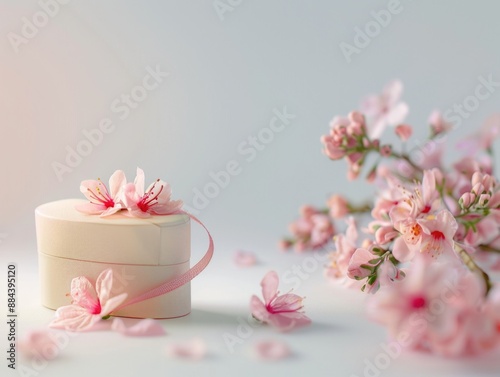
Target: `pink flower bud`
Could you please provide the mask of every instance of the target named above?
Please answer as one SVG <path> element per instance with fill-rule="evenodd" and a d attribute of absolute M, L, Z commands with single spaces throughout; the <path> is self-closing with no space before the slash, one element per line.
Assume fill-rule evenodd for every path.
<path fill-rule="evenodd" d="M 304 252 L 307 248 L 307 245 L 302 241 L 298 241 L 297 243 L 296 241 L 294 248 L 295 252 L 300 253 Z"/>
<path fill-rule="evenodd" d="M 330 211 L 329 212 L 331 217 L 335 219 L 343 218 L 344 217 L 349 213 L 348 202 L 345 198 L 340 195 L 332 195 L 329 199 L 327 203 L 328 206 Z"/>
<path fill-rule="evenodd" d="M 331 120 L 330 125 L 330 127 L 332 130 L 337 128 L 341 126 L 346 126 L 348 125 L 350 121 L 346 117 L 336 116 Z"/>
<path fill-rule="evenodd" d="M 493 194 L 489 203 L 488 203 L 490 208 L 498 208 L 500 205 L 500 191 L 498 191 Z"/>
<path fill-rule="evenodd" d="M 342 147 L 336 146 L 334 142 L 327 141 L 323 141 L 325 148 L 324 153 L 332 160 L 338 160 L 344 157 L 345 155 L 345 151 Z"/>
<path fill-rule="evenodd" d="M 452 129 L 452 124 L 446 122 L 442 115 L 439 111 L 435 110 L 434 110 L 429 117 L 428 121 L 433 131 L 436 135 L 446 132 Z"/>
<path fill-rule="evenodd" d="M 379 165 L 377 169 L 377 173 L 380 177 L 388 179 L 392 177 L 393 175 L 392 171 L 386 166 L 384 165 Z"/>
<path fill-rule="evenodd" d="M 351 164 L 354 164 L 358 162 L 363 158 L 363 154 L 358 152 L 354 152 L 356 153 L 352 153 L 347 156 L 348 159 Z"/>
<path fill-rule="evenodd" d="M 496 182 L 495 178 L 488 174 L 485 174 L 483 177 L 482 183 L 485 188 L 486 191 L 488 192 L 494 189 Z"/>
<path fill-rule="evenodd" d="M 442 185 L 444 180 L 444 176 L 442 171 L 441 170 L 437 168 L 434 168 L 430 171 L 433 173 L 435 180 L 436 184 L 438 185 Z"/>
<path fill-rule="evenodd" d="M 474 194 L 479 195 L 483 194 L 483 193 L 485 190 L 485 188 L 483 184 L 481 183 L 477 183 L 477 184 L 473 186 L 472 190 L 471 190 Z"/>
<path fill-rule="evenodd" d="M 472 185 L 474 186 L 479 183 L 482 183 L 483 179 L 483 173 L 482 173 L 478 171 L 473 174 L 471 181 Z"/>
<path fill-rule="evenodd" d="M 351 279 L 355 279 L 359 280 L 367 277 L 372 273 L 371 269 L 366 268 L 361 266 L 369 265 L 368 261 L 369 261 L 375 258 L 367 249 L 358 248 L 354 253 L 350 259 L 347 274 Z"/>
<path fill-rule="evenodd" d="M 389 157 L 391 155 L 392 151 L 392 147 L 389 145 L 385 145 L 380 148 L 380 154 L 384 157 Z"/>
<path fill-rule="evenodd" d="M 357 179 L 360 173 L 361 167 L 359 164 L 355 163 L 356 164 L 349 164 L 349 169 L 347 175 L 348 180 L 352 181 L 353 180 Z"/>
<path fill-rule="evenodd" d="M 278 244 L 279 249 L 283 251 L 287 251 L 293 244 L 294 243 L 289 240 L 283 239 Z"/>
<path fill-rule="evenodd" d="M 460 205 L 461 203 L 462 208 L 466 209 L 470 207 L 474 202 L 476 198 L 476 195 L 473 193 L 467 192 L 462 195 L 459 201 Z"/>
<path fill-rule="evenodd" d="M 348 134 L 351 135 L 361 136 L 364 132 L 364 127 L 363 125 L 359 123 L 354 122 L 350 124 L 348 128 Z"/>
<path fill-rule="evenodd" d="M 318 210 L 313 207 L 314 206 L 308 205 L 303 205 L 299 210 L 300 215 L 305 218 L 309 218 L 314 215 L 318 213 Z"/>
<path fill-rule="evenodd" d="M 481 172 L 475 172 L 472 177 L 471 182 L 473 186 L 477 185 L 482 184 L 484 188 L 484 191 L 488 192 L 495 187 L 496 182 L 495 178 L 488 174 L 485 174 Z"/>
<path fill-rule="evenodd" d="M 377 277 L 372 283 L 373 284 L 369 284 L 368 281 L 365 286 L 364 292 L 370 294 L 374 294 L 379 290 L 380 286 L 380 281 Z"/>
<path fill-rule="evenodd" d="M 479 198 L 478 205 L 481 207 L 486 207 L 489 202 L 491 198 L 492 197 L 488 194 L 481 194 Z"/>
<path fill-rule="evenodd" d="M 405 273 L 400 270 L 389 260 L 385 260 L 381 265 L 378 270 L 378 278 L 382 285 L 387 285 L 392 283 L 395 281 L 401 280 L 405 277 Z"/>
<path fill-rule="evenodd" d="M 348 116 L 349 120 L 354 123 L 359 123 L 357 124 L 363 125 L 365 124 L 365 120 L 363 114 L 359 113 L 361 112 L 354 111 L 348 114 Z"/>
<path fill-rule="evenodd" d="M 411 126 L 402 124 L 396 127 L 395 130 L 396 135 L 403 141 L 407 141 L 412 135 L 413 134 L 413 130 Z"/>

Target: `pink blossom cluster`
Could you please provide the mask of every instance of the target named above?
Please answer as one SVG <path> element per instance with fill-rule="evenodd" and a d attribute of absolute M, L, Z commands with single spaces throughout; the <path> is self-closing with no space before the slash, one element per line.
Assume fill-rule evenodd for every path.
<path fill-rule="evenodd" d="M 289 230 L 292 236 L 282 239 L 279 246 L 283 251 L 293 247 L 297 253 L 309 250 L 316 250 L 324 248 L 330 244 L 336 229 L 334 221 L 345 217 L 348 215 L 363 212 L 368 208 L 366 205 L 357 206 L 351 203 L 343 195 L 334 194 L 327 200 L 325 208 L 319 208 L 309 205 L 302 206 L 299 211 L 300 217 L 289 225 Z"/>
<path fill-rule="evenodd" d="M 300 208 L 300 218 L 299 218 L 289 225 L 289 229 L 293 236 L 292 238 L 287 238 L 281 241 L 280 246 L 283 250 L 285 250 L 293 246 L 297 252 L 302 252 L 306 250 L 314 250 L 319 249 L 328 243 L 334 235 L 335 231 L 332 220 L 325 211 L 317 209 L 312 206 L 307 205 Z"/>
<path fill-rule="evenodd" d="M 133 183 L 128 183 L 124 172 L 120 170 L 115 171 L 109 180 L 109 189 L 100 179 L 96 180 L 85 180 L 81 182 L 80 190 L 88 200 L 88 202 L 77 206 L 76 209 L 81 212 L 94 215 L 98 214 L 103 217 L 112 215 L 122 210 L 127 210 L 129 215 L 136 217 L 148 217 L 152 215 L 166 215 L 174 213 L 180 210 L 183 204 L 180 200 L 171 200 L 171 188 L 169 184 L 159 179 L 158 179 L 145 189 L 145 176 L 142 169 L 137 168 L 137 174 Z"/>
<path fill-rule="evenodd" d="M 399 101 L 403 86 L 396 81 L 387 86 L 382 95 L 369 97 L 360 108 L 365 112 L 353 111 L 346 118 L 336 117 L 332 122 L 329 134 L 322 137 L 325 154 L 332 160 L 346 159 L 348 167 L 348 179 L 355 179 L 360 175 L 370 153 L 377 155 L 374 165 L 368 169 L 367 180 L 377 184 L 378 191 L 372 205 L 355 208 L 343 196 L 333 195 L 325 210 L 317 209 L 315 213 L 329 214 L 334 229 L 334 219 L 347 217 L 347 232 L 334 235 L 325 276 L 372 294 L 369 301 L 371 317 L 389 328 L 390 336 L 397 339 L 404 335 L 409 347 L 448 356 L 482 353 L 500 346 L 500 284 L 492 282 L 486 270 L 500 265 L 500 188 L 493 174 L 493 139 L 500 131 L 500 117 L 490 118 L 486 126 L 466 141 L 476 147 L 450 168 L 445 168 L 442 159 L 446 134 L 454 128 L 435 110 L 429 118 L 430 131 L 429 148 L 424 148 L 418 160 L 393 144 L 383 144 L 380 139 L 386 126 L 393 125 L 395 133 L 404 144 L 411 140 L 414 127 L 402 122 L 408 111 L 407 105 Z M 354 216 L 360 213 L 371 216 L 362 233 Z M 322 247 L 331 244 L 323 240 Z"/>
<path fill-rule="evenodd" d="M 390 156 L 392 152 L 391 145 L 380 145 L 379 139 L 370 140 L 366 128 L 365 117 L 360 113 L 356 111 L 350 113 L 347 118 L 341 117 L 335 117 L 330 124 L 331 129 L 329 134 L 322 136 L 321 140 L 324 146 L 324 152 L 331 160 L 338 160 L 343 158 L 347 161 L 349 169 L 348 172 L 348 178 L 352 180 L 356 179 L 359 175 L 367 155 L 371 152 L 375 151 L 384 156 Z"/>

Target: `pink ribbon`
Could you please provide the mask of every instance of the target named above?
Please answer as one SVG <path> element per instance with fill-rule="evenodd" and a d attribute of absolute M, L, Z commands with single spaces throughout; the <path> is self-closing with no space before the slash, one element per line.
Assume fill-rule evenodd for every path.
<path fill-rule="evenodd" d="M 130 305 L 132 305 L 149 299 L 166 294 L 188 283 L 204 270 L 209 263 L 213 255 L 214 247 L 212 236 L 204 224 L 194 216 L 184 211 L 179 212 L 187 215 L 192 219 L 203 227 L 207 233 L 209 240 L 209 246 L 205 254 L 200 261 L 187 271 L 171 280 L 167 281 L 156 287 L 124 303 L 115 310 L 116 311 Z"/>

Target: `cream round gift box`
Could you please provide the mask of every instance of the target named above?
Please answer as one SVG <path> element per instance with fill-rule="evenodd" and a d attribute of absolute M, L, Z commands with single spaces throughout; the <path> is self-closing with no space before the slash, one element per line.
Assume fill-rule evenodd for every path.
<path fill-rule="evenodd" d="M 189 270 L 190 266 L 190 217 L 184 214 L 138 218 L 126 216 L 120 212 L 104 218 L 97 215 L 86 215 L 76 210 L 75 206 L 86 200 L 71 199 L 47 203 L 40 206 L 35 211 L 42 305 L 54 309 L 71 304 L 70 289 L 72 278 L 86 276 L 90 281 L 95 282 L 99 274 L 107 268 L 112 268 L 114 277 L 113 294 L 127 293 L 131 299 Z M 173 318 L 189 314 L 191 309 L 190 284 L 188 283 L 166 294 L 127 306 L 112 315 L 140 318 Z"/>

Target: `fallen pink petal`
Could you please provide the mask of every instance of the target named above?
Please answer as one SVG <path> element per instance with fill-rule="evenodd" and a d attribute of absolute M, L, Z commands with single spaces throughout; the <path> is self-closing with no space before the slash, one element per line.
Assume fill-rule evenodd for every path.
<path fill-rule="evenodd" d="M 119 318 L 115 318 L 112 324 L 111 329 L 120 333 L 126 336 L 144 337 L 155 336 L 161 336 L 166 334 L 164 327 L 160 323 L 159 321 L 152 319 L 133 320 L 127 321 L 131 324 L 127 325 L 125 321 Z"/>
<path fill-rule="evenodd" d="M 242 267 L 250 267 L 256 265 L 257 261 L 257 257 L 256 257 L 255 253 L 247 251 L 246 251 L 239 250 L 235 252 L 234 257 L 234 261 L 237 266 Z"/>
<path fill-rule="evenodd" d="M 200 338 L 195 338 L 184 342 L 172 343 L 168 344 L 165 349 L 168 356 L 173 358 L 190 360 L 193 361 L 197 361 L 201 360 L 207 356 L 207 346 L 204 340 Z"/>
<path fill-rule="evenodd" d="M 290 348 L 285 342 L 277 340 L 266 340 L 258 342 L 254 345 L 254 352 L 257 357 L 262 360 L 271 361 L 275 361 L 284 359 L 288 358 L 291 354 Z"/>
<path fill-rule="evenodd" d="M 44 330 L 29 331 L 25 336 L 20 339 L 18 343 L 18 349 L 22 356 L 28 359 L 39 359 L 52 360 L 59 356 L 61 350 L 56 340 L 57 339 L 51 331 Z"/>

